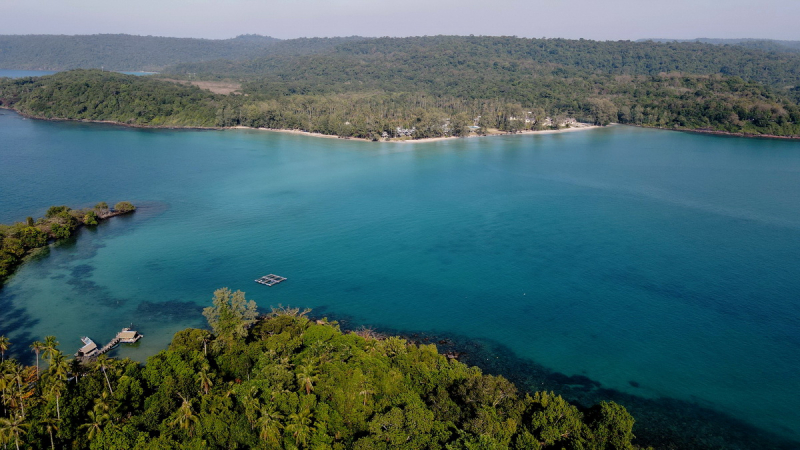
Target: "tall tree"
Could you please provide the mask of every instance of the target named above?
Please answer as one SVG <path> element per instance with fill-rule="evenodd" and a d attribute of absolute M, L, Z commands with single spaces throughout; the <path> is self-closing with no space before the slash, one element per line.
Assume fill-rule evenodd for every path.
<path fill-rule="evenodd" d="M 95 369 L 100 369 L 104 375 L 106 381 L 110 392 L 113 396 L 113 391 L 107 374 L 106 369 L 109 365 L 111 360 L 107 355 L 103 354 L 98 357 L 95 363 Z"/>
<path fill-rule="evenodd" d="M 247 327 L 255 322 L 257 315 L 257 306 L 255 302 L 246 300 L 244 292 L 240 291 L 232 292 L 227 287 L 214 291 L 213 306 L 204 308 L 203 313 L 216 336 L 214 343 L 217 349 L 228 348 L 238 339 L 244 338 L 247 333 Z"/>
<path fill-rule="evenodd" d="M 281 421 L 284 417 L 275 409 L 274 405 L 261 407 L 260 415 L 257 422 L 259 433 L 259 437 L 270 445 L 275 447 L 279 446 L 281 436 L 280 431 L 283 427 Z"/>
<path fill-rule="evenodd" d="M 36 354 L 36 370 L 37 380 L 39 376 L 39 356 L 40 352 L 44 349 L 44 343 L 40 341 L 34 341 L 30 346 L 31 350 Z"/>
<path fill-rule="evenodd" d="M 55 336 L 50 335 L 45 337 L 45 340 L 43 346 L 43 356 L 48 359 L 48 363 L 52 364 L 53 357 L 58 350 L 59 343 Z"/>
<path fill-rule="evenodd" d="M 26 433 L 26 429 L 30 426 L 24 422 L 24 416 L 20 415 L 16 415 L 12 418 L 0 418 L 0 431 L 2 431 L 4 435 L 14 439 L 17 450 L 19 450 L 19 440 L 20 436 Z"/>
<path fill-rule="evenodd" d="M 286 431 L 290 433 L 294 439 L 297 446 L 302 448 L 306 446 L 310 437 L 314 430 L 313 424 L 313 414 L 309 407 L 305 407 L 296 413 L 290 414 L 289 419 L 289 424 L 285 427 Z"/>
<path fill-rule="evenodd" d="M 51 450 L 55 450 L 53 435 L 53 431 L 58 431 L 58 424 L 61 419 L 56 419 L 52 417 L 48 417 L 40 421 L 44 424 L 46 430 L 49 434 L 51 445 Z"/>
<path fill-rule="evenodd" d="M 210 372 L 210 368 L 208 364 L 204 364 L 200 371 L 197 374 L 197 380 L 201 388 L 206 395 L 208 395 L 210 389 L 213 385 L 214 373 Z"/>
<path fill-rule="evenodd" d="M 181 396 L 183 402 L 178 410 L 175 418 L 171 424 L 173 425 L 178 425 L 180 429 L 188 430 L 191 437 L 194 427 L 199 421 L 199 417 L 193 412 L 191 400 Z"/>
<path fill-rule="evenodd" d="M 0 353 L 1 357 L 0 361 L 4 361 L 4 357 L 6 350 L 7 352 L 11 345 L 9 338 L 4 335 L 0 335 Z"/>
<path fill-rule="evenodd" d="M 54 379 L 50 384 L 50 393 L 55 397 L 57 409 L 57 416 L 59 420 L 61 419 L 60 412 L 60 398 L 66 385 L 69 367 L 69 363 L 65 359 L 63 353 L 56 350 L 54 354 L 51 356 L 49 372 Z"/>
<path fill-rule="evenodd" d="M 78 427 L 87 430 L 87 437 L 90 441 L 96 438 L 98 434 L 102 432 L 105 425 L 110 419 L 109 415 L 100 411 L 94 410 L 87 413 L 89 417 L 90 421 Z"/>

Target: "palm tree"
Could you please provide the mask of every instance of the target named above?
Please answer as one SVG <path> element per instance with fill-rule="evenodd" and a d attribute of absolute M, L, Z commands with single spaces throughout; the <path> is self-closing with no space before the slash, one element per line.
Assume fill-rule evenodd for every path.
<path fill-rule="evenodd" d="M 267 443 L 277 447 L 280 443 L 280 431 L 283 427 L 281 421 L 283 417 L 275 408 L 273 404 L 268 407 L 262 407 L 260 411 L 260 417 L 258 418 L 257 423 L 259 430 L 259 437 Z"/>
<path fill-rule="evenodd" d="M 11 402 L 9 398 L 13 384 L 11 381 L 10 375 L 6 373 L 2 373 L 0 377 L 0 399 L 2 402 L 4 410 L 4 416 L 7 412 L 6 406 Z"/>
<path fill-rule="evenodd" d="M 36 353 L 36 368 L 37 380 L 39 376 L 39 356 L 40 352 L 44 349 L 44 343 L 40 341 L 34 341 L 30 346 L 31 350 Z"/>
<path fill-rule="evenodd" d="M 57 412 L 58 418 L 60 421 L 60 397 L 65 387 L 68 374 L 69 364 L 64 358 L 63 353 L 57 350 L 51 355 L 49 370 L 48 370 L 54 380 L 51 384 L 51 393 L 55 396 L 57 407 Z"/>
<path fill-rule="evenodd" d="M 370 390 L 368 385 L 366 381 L 362 384 L 363 390 L 359 392 L 359 395 L 361 395 L 365 398 L 363 403 L 365 407 L 366 405 L 368 396 L 375 393 L 373 390 Z"/>
<path fill-rule="evenodd" d="M 48 363 L 52 364 L 53 358 L 58 351 L 57 347 L 58 347 L 59 343 L 56 339 L 56 337 L 51 335 L 45 337 L 44 345 L 44 349 L 43 356 L 48 359 Z"/>
<path fill-rule="evenodd" d="M 51 417 L 48 417 L 40 421 L 44 424 L 49 434 L 51 443 L 51 450 L 55 450 L 54 442 L 53 437 L 53 431 L 58 431 L 58 425 L 59 421 Z"/>
<path fill-rule="evenodd" d="M 72 373 L 76 384 L 78 383 L 78 379 L 85 373 L 85 367 L 78 358 L 71 358 L 68 363 L 69 368 L 69 372 Z"/>
<path fill-rule="evenodd" d="M 316 375 L 316 367 L 312 364 L 314 363 L 310 363 L 305 365 L 301 365 L 297 367 L 298 370 L 296 375 L 297 379 L 300 384 L 302 388 L 304 388 L 307 394 L 314 390 L 313 382 L 317 381 L 319 379 Z"/>
<path fill-rule="evenodd" d="M 109 359 L 107 355 L 99 355 L 96 361 L 96 367 L 99 367 L 102 371 L 107 382 L 108 387 L 111 394 L 113 394 L 113 390 L 110 383 L 109 379 L 107 375 L 106 368 L 109 364 Z"/>
<path fill-rule="evenodd" d="M 94 439 L 99 433 L 103 431 L 104 426 L 106 422 L 110 421 L 110 416 L 108 414 L 94 410 L 87 413 L 91 421 L 78 427 L 80 429 L 87 428 L 87 437 L 90 441 Z"/>
<path fill-rule="evenodd" d="M 13 437 L 16 445 L 16 449 L 19 450 L 19 437 L 26 433 L 26 429 L 31 425 L 24 423 L 24 416 L 20 415 L 16 415 L 13 419 L 7 418 L 0 418 L 0 429 L 3 433 L 3 435 L 7 436 L 9 440 Z"/>
<path fill-rule="evenodd" d="M 188 429 L 191 437 L 192 435 L 192 429 L 195 424 L 199 422 L 199 418 L 192 410 L 191 401 L 180 395 L 183 402 L 177 413 L 176 419 L 170 425 L 178 425 L 182 429 Z"/>
<path fill-rule="evenodd" d="M 257 412 L 261 409 L 261 401 L 259 395 L 259 389 L 253 385 L 246 394 L 238 398 L 244 407 L 246 417 L 251 426 L 252 430 L 255 426 Z"/>
<path fill-rule="evenodd" d="M 0 354 L 2 358 L 0 361 L 4 361 L 4 355 L 6 351 L 10 348 L 11 344 L 9 338 L 3 335 L 1 336 L 0 337 Z"/>
<path fill-rule="evenodd" d="M 60 413 L 60 398 L 63 391 L 66 386 L 66 382 L 59 379 L 57 379 L 50 383 L 50 394 L 54 396 L 56 400 L 57 410 L 57 416 L 58 420 L 61 420 Z"/>
<path fill-rule="evenodd" d="M 210 389 L 213 385 L 214 374 L 209 372 L 209 366 L 204 364 L 199 373 L 198 371 L 197 378 L 198 382 L 206 395 L 208 395 Z"/>
<path fill-rule="evenodd" d="M 55 350 L 50 356 L 50 365 L 48 369 L 52 376 L 58 379 L 66 380 L 69 369 L 69 363 L 64 357 L 63 353 L 57 350 Z"/>
<path fill-rule="evenodd" d="M 12 368 L 10 375 L 11 381 L 17 385 L 18 395 L 23 418 L 24 418 L 25 414 L 24 405 L 22 382 L 25 381 L 25 369 L 22 365 L 16 364 Z"/>
<path fill-rule="evenodd" d="M 312 413 L 308 407 L 307 407 L 297 413 L 294 413 L 289 416 L 290 425 L 286 426 L 286 431 L 291 433 L 295 440 L 296 445 L 303 448 L 314 430 L 312 423 L 313 417 Z"/>
<path fill-rule="evenodd" d="M 204 331 L 200 337 L 199 339 L 201 340 L 203 344 L 204 356 L 207 356 L 207 345 L 211 340 L 211 335 L 208 331 Z"/>
<path fill-rule="evenodd" d="M 113 398 L 109 398 L 109 394 L 103 390 L 101 397 L 94 399 L 94 405 L 93 410 L 97 413 L 108 414 L 110 418 L 113 410 Z"/>

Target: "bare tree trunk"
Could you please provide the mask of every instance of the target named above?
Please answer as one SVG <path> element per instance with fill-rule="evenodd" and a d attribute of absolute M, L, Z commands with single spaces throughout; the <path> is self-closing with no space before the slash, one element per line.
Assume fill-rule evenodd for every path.
<path fill-rule="evenodd" d="M 113 395 L 113 391 L 111 387 L 110 382 L 108 378 L 106 373 L 105 368 L 102 364 L 101 367 L 101 368 L 103 372 L 109 388 L 110 393 Z"/>

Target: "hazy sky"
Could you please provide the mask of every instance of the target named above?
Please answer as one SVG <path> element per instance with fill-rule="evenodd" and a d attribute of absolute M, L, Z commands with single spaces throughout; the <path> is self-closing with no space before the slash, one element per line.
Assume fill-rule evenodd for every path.
<path fill-rule="evenodd" d="M 114 33 L 184 37 L 227 38 L 241 34 L 254 33 L 282 38 L 321 36 L 399 36 L 444 34 L 513 35 L 524 37 L 556 37 L 607 40 L 649 38 L 743 37 L 800 40 L 800 0 L 430 0 L 97 0 L 0 0 L 1 34 L 81 34 Z"/>

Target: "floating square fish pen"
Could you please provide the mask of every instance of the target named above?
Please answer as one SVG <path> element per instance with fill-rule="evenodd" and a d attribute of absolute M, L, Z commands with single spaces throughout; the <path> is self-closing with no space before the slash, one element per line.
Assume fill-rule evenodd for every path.
<path fill-rule="evenodd" d="M 286 280 L 287 278 L 273 274 L 268 275 L 264 276 L 255 280 L 257 283 L 268 286 L 272 286 Z"/>

